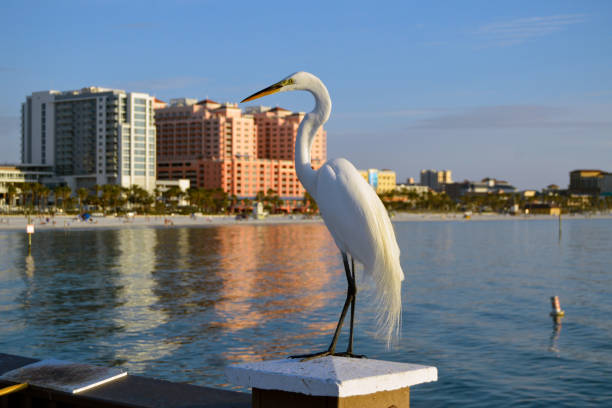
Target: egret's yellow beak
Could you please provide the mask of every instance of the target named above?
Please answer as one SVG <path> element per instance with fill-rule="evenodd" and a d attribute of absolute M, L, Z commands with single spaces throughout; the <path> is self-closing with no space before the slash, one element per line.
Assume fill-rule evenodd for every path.
<path fill-rule="evenodd" d="M 264 89 L 260 91 L 255 93 L 241 101 L 241 103 L 246 102 L 260 98 L 267 95 L 273 94 L 279 92 L 282 88 L 286 86 L 294 83 L 294 79 L 285 79 Z"/>

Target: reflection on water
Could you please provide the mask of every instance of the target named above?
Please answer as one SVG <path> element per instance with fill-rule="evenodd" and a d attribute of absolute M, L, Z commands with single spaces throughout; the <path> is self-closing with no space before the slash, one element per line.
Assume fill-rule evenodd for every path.
<path fill-rule="evenodd" d="M 558 345 L 559 339 L 562 327 L 562 317 L 553 317 L 553 328 L 552 333 L 550 339 L 550 343 L 549 350 L 557 356 L 560 356 L 560 351 Z"/>
<path fill-rule="evenodd" d="M 0 352 L 37 357 L 48 357 L 124 367 L 132 373 L 205 385 L 226 386 L 222 368 L 229 363 L 273 358 L 321 350 L 327 347 L 343 303 L 346 285 L 339 255 L 323 225 L 285 225 L 273 226 L 241 225 L 209 228 L 135 229 L 39 232 L 34 236 L 31 256 L 27 250 L 27 236 L 20 232 L 0 232 Z M 612 220 L 564 220 L 561 242 L 557 221 L 447 222 L 411 222 L 395 224 L 404 268 L 402 339 L 396 348 L 386 351 L 384 342 L 374 338 L 375 322 L 366 290 L 357 298 L 356 351 L 370 357 L 438 366 L 441 380 L 414 388 L 413 403 L 426 406 L 569 405 L 589 406 L 612 401 L 612 387 L 604 379 L 612 378 L 612 273 Z M 563 336 L 560 324 L 551 326 L 549 296 L 558 294 L 564 301 Z M 341 350 L 347 337 L 345 332 L 338 345 Z"/>
<path fill-rule="evenodd" d="M 195 229 L 126 229 L 101 231 L 51 232 L 38 235 L 31 255 L 20 257 L 15 253 L 22 250 L 22 237 L 16 233 L 3 236 L 8 242 L 5 265 L 12 265 L 8 282 L 18 291 L 13 298 L 3 289 L 3 301 L 10 302 L 11 320 L 17 330 L 0 328 L 1 343 L 19 354 L 74 359 L 74 355 L 85 354 L 90 362 L 124 366 L 133 372 L 155 372 L 155 366 L 181 365 L 184 361 L 199 361 L 194 370 L 205 370 L 209 376 L 211 363 L 217 383 L 220 379 L 218 370 L 229 361 L 245 361 L 290 354 L 304 345 L 304 341 L 328 336 L 335 326 L 335 317 L 344 288 L 337 251 L 326 230 L 319 225 L 306 225 L 296 228 L 277 226 L 248 226 Z"/>
<path fill-rule="evenodd" d="M 32 254 L 28 254 L 26 257 L 25 262 L 25 269 L 26 275 L 28 279 L 32 279 L 34 274 L 35 269 L 35 265 L 34 258 L 30 255 Z"/>

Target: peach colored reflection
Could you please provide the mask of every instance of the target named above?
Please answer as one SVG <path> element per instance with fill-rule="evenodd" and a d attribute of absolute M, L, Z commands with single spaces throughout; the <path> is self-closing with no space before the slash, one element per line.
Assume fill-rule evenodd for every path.
<path fill-rule="evenodd" d="M 220 299 L 215 305 L 215 309 L 221 319 L 217 324 L 230 331 L 235 331 L 258 326 L 272 319 L 285 319 L 294 314 L 326 307 L 328 302 L 336 293 L 331 291 L 330 281 L 338 278 L 336 247 L 324 226 L 323 225 L 293 227 L 280 226 L 248 226 L 219 228 L 220 276 L 222 280 Z"/>

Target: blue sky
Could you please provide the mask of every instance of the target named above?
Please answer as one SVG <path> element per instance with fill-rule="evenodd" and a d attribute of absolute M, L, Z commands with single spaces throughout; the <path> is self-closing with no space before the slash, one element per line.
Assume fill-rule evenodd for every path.
<path fill-rule="evenodd" d="M 328 125 L 328 157 L 346 157 L 359 168 L 392 168 L 401 180 L 418 175 L 421 168 L 451 169 L 455 180 L 493 177 L 509 181 L 520 188 L 541 188 L 551 183 L 567 186 L 572 168 L 599 168 L 612 172 L 612 1 L 581 1 L 347 2 L 97 1 L 24 2 L 3 0 L 0 7 L 0 162 L 16 162 L 19 158 L 19 108 L 26 95 L 38 90 L 66 90 L 95 85 L 151 93 L 163 100 L 181 96 L 235 102 L 299 69 L 312 72 L 325 82 L 333 100 L 333 111 Z M 257 102 L 308 112 L 314 103 L 306 93 L 283 93 Z"/>

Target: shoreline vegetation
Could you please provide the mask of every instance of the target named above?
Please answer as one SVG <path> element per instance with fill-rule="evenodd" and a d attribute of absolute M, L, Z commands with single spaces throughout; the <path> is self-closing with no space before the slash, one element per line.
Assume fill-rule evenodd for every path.
<path fill-rule="evenodd" d="M 238 225 L 273 225 L 302 223 L 303 224 L 315 224 L 323 222 L 320 216 L 286 215 L 270 215 L 263 219 L 248 218 L 244 219 L 238 219 L 234 216 L 220 215 L 174 215 L 94 216 L 85 221 L 76 216 L 64 215 L 51 216 L 31 216 L 31 222 L 35 227 L 35 231 L 115 229 L 126 228 L 155 228 L 200 227 Z M 469 218 L 465 218 L 463 213 L 395 213 L 391 218 L 393 222 L 421 222 L 428 221 L 469 222 L 511 220 L 516 221 L 543 220 L 558 221 L 559 217 L 550 215 L 507 215 L 492 213 L 471 214 Z M 25 231 L 28 221 L 28 217 L 23 215 L 5 215 L 0 217 L 0 230 L 18 230 Z M 563 215 L 561 220 L 576 219 L 612 219 L 612 211 L 610 213 Z"/>

